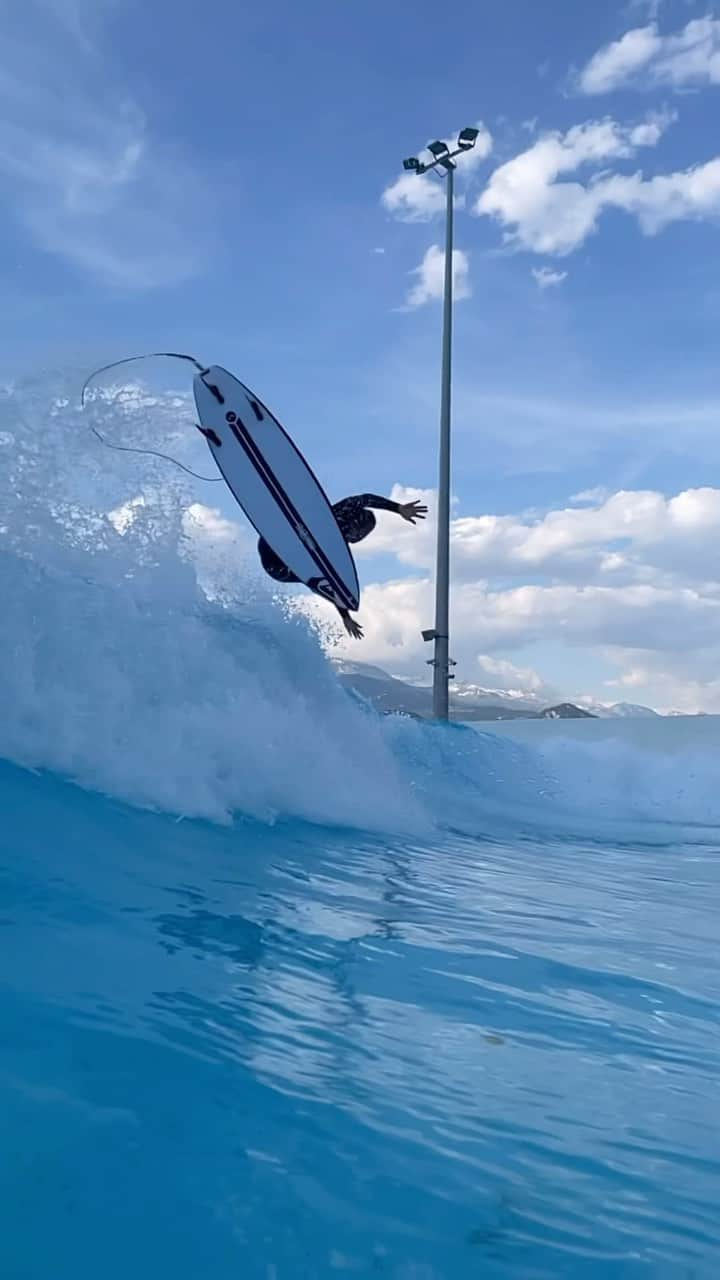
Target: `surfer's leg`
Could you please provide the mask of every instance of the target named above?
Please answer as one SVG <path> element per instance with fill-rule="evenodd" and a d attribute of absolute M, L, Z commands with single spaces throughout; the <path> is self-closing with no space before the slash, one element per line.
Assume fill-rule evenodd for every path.
<path fill-rule="evenodd" d="M 258 543 L 258 550 L 263 569 L 273 580 L 285 583 L 298 583 L 300 580 L 271 549 L 262 537 Z"/>
<path fill-rule="evenodd" d="M 336 606 L 341 618 L 346 631 L 352 638 L 359 639 L 363 639 L 363 630 L 359 623 L 354 620 L 347 609 Z"/>

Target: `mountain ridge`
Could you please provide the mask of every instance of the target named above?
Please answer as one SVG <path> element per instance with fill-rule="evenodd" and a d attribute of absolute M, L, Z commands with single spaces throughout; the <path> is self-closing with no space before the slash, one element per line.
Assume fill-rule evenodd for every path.
<path fill-rule="evenodd" d="M 475 720 L 557 718 L 648 718 L 661 717 L 663 713 L 645 705 L 626 702 L 603 703 L 589 696 L 580 697 L 576 701 L 556 696 L 551 705 L 534 691 L 519 689 L 505 690 L 489 688 L 470 682 L 451 685 L 450 698 L 452 719 Z M 432 715 L 432 686 L 412 679 L 395 676 L 375 664 L 367 664 L 349 659 L 332 658 L 331 662 L 341 683 L 346 687 L 352 688 L 384 711 L 398 711 L 425 716 Z"/>
<path fill-rule="evenodd" d="M 477 685 L 462 685 L 450 690 L 450 714 L 452 719 L 468 721 L 481 721 L 515 719 L 538 719 L 597 718 L 595 711 L 564 700 L 548 706 L 536 694 L 519 691 L 489 690 Z M 392 675 L 377 666 L 344 659 L 331 659 L 339 681 L 345 687 L 366 698 L 382 712 L 397 712 L 424 717 L 432 716 L 432 686 L 408 682 Z"/>

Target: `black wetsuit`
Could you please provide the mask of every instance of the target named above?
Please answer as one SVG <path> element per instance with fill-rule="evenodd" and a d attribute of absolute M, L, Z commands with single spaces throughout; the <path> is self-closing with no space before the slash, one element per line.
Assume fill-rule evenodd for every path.
<path fill-rule="evenodd" d="M 372 494 L 364 494 L 346 498 L 334 504 L 332 508 L 341 531 L 347 543 L 357 543 L 367 537 L 375 528 L 376 520 L 371 508 L 400 513 L 401 505 L 384 497 Z M 259 538 L 258 550 L 264 570 L 275 580 L 286 583 L 296 583 L 300 581 L 297 577 L 271 549 L 263 538 Z"/>

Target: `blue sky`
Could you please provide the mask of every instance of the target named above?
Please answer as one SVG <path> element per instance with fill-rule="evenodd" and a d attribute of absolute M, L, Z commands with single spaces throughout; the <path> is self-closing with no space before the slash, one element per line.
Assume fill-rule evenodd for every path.
<path fill-rule="evenodd" d="M 143 349 L 185 349 L 232 368 L 271 404 L 303 447 L 332 497 L 365 490 L 432 490 L 436 479 L 440 306 L 434 295 L 443 234 L 422 184 L 406 198 L 396 183 L 403 157 L 467 124 L 483 124 L 481 157 L 460 179 L 456 235 L 463 297 L 456 304 L 454 479 L 458 573 L 455 652 L 467 680 L 544 681 L 563 692 L 720 710 L 720 684 L 715 679 L 720 641 L 720 575 L 711 552 L 720 528 L 717 338 L 720 304 L 718 221 L 720 213 L 720 22 L 710 6 L 678 0 L 610 6 L 519 0 L 514 5 L 336 4 L 237 6 L 225 0 L 153 0 L 6 0 L 0 67 L 0 272 L 4 297 L 3 374 L 60 363 L 83 368 Z M 386 521 L 362 556 L 367 641 L 352 654 L 409 673 L 425 658 L 416 631 L 428 622 L 431 539 Z"/>

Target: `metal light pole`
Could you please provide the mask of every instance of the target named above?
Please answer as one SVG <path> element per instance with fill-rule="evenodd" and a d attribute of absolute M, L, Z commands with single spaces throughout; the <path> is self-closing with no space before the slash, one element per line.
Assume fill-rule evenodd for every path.
<path fill-rule="evenodd" d="M 451 409 L 452 361 L 454 183 L 455 157 L 471 149 L 475 144 L 479 130 L 467 127 L 459 133 L 457 149 L 452 151 L 441 141 L 430 143 L 428 149 L 434 158 L 426 164 L 413 157 L 404 161 L 404 169 L 420 174 L 442 170 L 446 177 L 446 224 L 444 278 L 439 466 L 436 565 L 435 625 L 433 630 L 422 631 L 423 640 L 434 640 L 434 657 L 429 661 L 433 668 L 433 714 L 436 719 L 447 721 L 449 717 L 449 682 L 452 677 L 450 668 L 453 664 L 449 656 L 449 562 L 450 538 Z"/>

